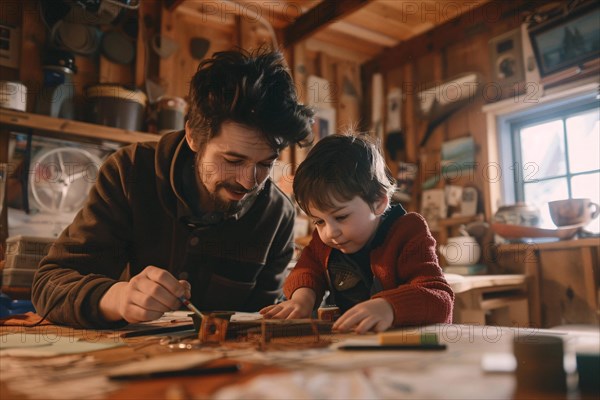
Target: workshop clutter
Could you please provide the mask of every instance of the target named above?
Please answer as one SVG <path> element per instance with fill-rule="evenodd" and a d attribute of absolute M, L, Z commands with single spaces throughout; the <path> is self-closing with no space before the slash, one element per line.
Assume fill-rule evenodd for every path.
<path fill-rule="evenodd" d="M 53 238 L 27 236 L 20 235 L 11 237 L 6 240 L 6 249 L 5 266 L 2 272 L 2 292 L 14 299 L 24 299 L 29 300 L 31 296 L 31 289 L 34 275 L 42 258 L 47 255 L 55 239 Z"/>

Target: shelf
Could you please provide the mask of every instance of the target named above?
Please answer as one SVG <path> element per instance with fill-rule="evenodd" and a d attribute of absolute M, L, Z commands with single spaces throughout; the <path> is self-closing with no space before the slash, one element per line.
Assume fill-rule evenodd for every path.
<path fill-rule="evenodd" d="M 442 227 L 450 227 L 458 225 L 466 224 L 477 221 L 483 221 L 483 215 L 481 214 L 470 216 L 460 216 L 442 219 L 438 219 L 438 225 Z"/>
<path fill-rule="evenodd" d="M 24 128 L 35 130 L 38 136 L 42 132 L 47 136 L 64 139 L 79 140 L 103 140 L 121 143 L 130 143 L 150 141 L 157 141 L 160 137 L 159 135 L 110 127 L 101 125 L 71 120 L 56 118 L 48 116 L 16 111 L 0 109 L 0 125 L 3 131 L 7 129 Z"/>
<path fill-rule="evenodd" d="M 442 244 L 446 244 L 449 237 L 458 233 L 456 228 L 462 225 L 466 225 L 472 222 L 484 220 L 483 214 L 477 214 L 472 216 L 459 216 L 441 219 L 438 220 L 439 231 L 437 233 L 437 237 L 438 243 Z"/>
<path fill-rule="evenodd" d="M 575 239 L 538 243 L 517 243 L 501 244 L 497 245 L 497 250 L 500 252 L 521 252 L 529 250 L 559 250 L 574 249 L 586 247 L 600 247 L 600 238 L 578 238 L 580 239 Z"/>
<path fill-rule="evenodd" d="M 157 141 L 161 136 L 142 132 L 133 131 L 77 121 L 57 118 L 48 116 L 10 110 L 0 108 L 0 162 L 7 162 L 9 157 L 8 150 L 10 132 L 25 129 L 24 133 L 31 129 L 36 136 L 50 137 L 80 142 L 85 141 L 110 141 L 124 144 L 151 141 Z M 0 249 L 8 235 L 8 228 L 6 206 L 0 215 Z"/>

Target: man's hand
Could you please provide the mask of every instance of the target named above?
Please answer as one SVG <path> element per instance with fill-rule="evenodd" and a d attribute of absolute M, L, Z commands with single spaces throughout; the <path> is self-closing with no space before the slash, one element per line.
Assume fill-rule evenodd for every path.
<path fill-rule="evenodd" d="M 342 331 L 347 331 L 353 329 L 357 333 L 362 334 L 372 329 L 377 332 L 385 331 L 392 325 L 394 317 L 392 306 L 385 300 L 380 298 L 365 301 L 356 305 L 343 314 L 334 324 L 332 327 L 333 330 Z"/>
<path fill-rule="evenodd" d="M 287 319 L 308 318 L 310 317 L 315 303 L 316 295 L 312 289 L 306 288 L 298 288 L 293 294 L 290 300 L 274 305 L 268 306 L 260 310 L 260 313 L 267 319 Z"/>
<path fill-rule="evenodd" d="M 148 266 L 139 274 L 131 278 L 129 282 L 118 282 L 107 291 L 101 299 L 99 305 L 101 313 L 106 320 L 111 321 L 125 320 L 130 323 L 154 320 L 160 318 L 164 312 L 178 309 L 181 305 L 180 297 L 190 298 L 191 294 L 191 285 L 186 281 L 177 279 L 166 270 L 153 266 Z"/>

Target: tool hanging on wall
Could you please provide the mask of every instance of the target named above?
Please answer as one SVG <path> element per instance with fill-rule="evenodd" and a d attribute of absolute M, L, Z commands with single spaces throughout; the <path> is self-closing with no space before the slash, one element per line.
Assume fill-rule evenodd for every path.
<path fill-rule="evenodd" d="M 463 107 L 479 93 L 479 84 L 481 80 L 481 76 L 475 72 L 469 72 L 456 77 L 436 86 L 428 88 L 416 94 L 419 101 L 417 108 L 422 117 L 428 121 L 427 127 L 420 143 L 420 147 L 424 147 L 435 129 L 449 118 L 450 116 Z"/>

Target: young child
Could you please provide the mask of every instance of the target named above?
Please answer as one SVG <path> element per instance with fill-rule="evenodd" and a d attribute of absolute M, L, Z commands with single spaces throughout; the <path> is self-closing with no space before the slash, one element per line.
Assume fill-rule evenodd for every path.
<path fill-rule="evenodd" d="M 333 301 L 343 313 L 333 326 L 334 330 L 364 333 L 370 330 L 383 331 L 392 326 L 451 323 L 454 294 L 444 278 L 435 251 L 435 242 L 423 217 L 416 213 L 408 213 L 399 205 L 390 205 L 390 199 L 395 187 L 393 179 L 377 146 L 368 135 L 333 135 L 324 138 L 317 143 L 297 170 L 293 184 L 294 194 L 299 205 L 312 219 L 316 227 L 311 242 L 303 251 L 296 265 L 284 283 L 284 293 L 289 300 L 279 304 L 266 307 L 260 311 L 267 318 L 308 318 L 320 303 L 326 289 L 330 290 Z"/>

